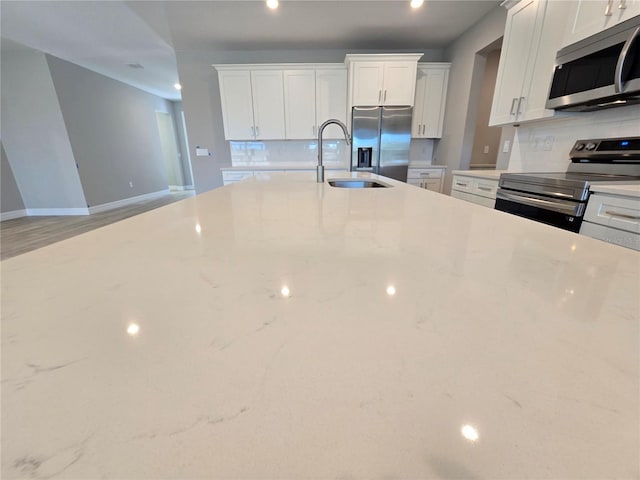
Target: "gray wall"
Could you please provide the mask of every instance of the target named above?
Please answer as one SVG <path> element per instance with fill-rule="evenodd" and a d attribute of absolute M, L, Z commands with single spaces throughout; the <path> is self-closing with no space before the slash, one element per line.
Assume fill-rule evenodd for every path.
<path fill-rule="evenodd" d="M 0 210 L 2 213 L 22 210 L 25 208 L 21 195 L 17 186 L 16 181 L 5 153 L 4 146 L 0 143 L 1 164 L 0 165 L 0 178 L 1 182 L 0 191 Z"/>
<path fill-rule="evenodd" d="M 88 205 L 94 206 L 167 189 L 167 180 L 160 142 L 155 112 L 160 111 L 173 114 L 170 102 L 166 100 L 66 61 L 47 55 L 47 60 L 75 158 L 79 166 L 78 170 Z"/>
<path fill-rule="evenodd" d="M 444 189 L 446 193 L 450 192 L 452 170 L 468 169 L 470 164 L 482 79 L 486 59 L 478 53 L 503 36 L 506 19 L 506 9 L 497 6 L 475 25 L 468 30 L 445 51 L 445 60 L 452 63 L 451 67 L 444 123 L 443 137 L 438 144 L 434 159 L 434 164 L 448 165 Z"/>
<path fill-rule="evenodd" d="M 86 203 L 67 132 L 45 56 L 41 52 L 29 51 L 3 52 L 1 58 L 1 81 L 2 143 L 26 208 L 30 209 L 49 208 L 86 208 Z"/>
<path fill-rule="evenodd" d="M 487 54 L 480 95 L 480 99 L 476 121 L 476 126 L 472 151 L 471 166 L 484 165 L 491 165 L 495 166 L 499 147 L 502 129 L 501 127 L 489 127 L 488 125 L 491 109 L 500 55 L 500 50 L 495 50 Z M 485 147 L 488 147 L 488 153 L 485 153 Z"/>
<path fill-rule="evenodd" d="M 221 104 L 217 74 L 211 64 L 239 63 L 342 63 L 346 53 L 380 53 L 425 52 L 421 62 L 443 61 L 443 52 L 439 50 L 415 48 L 417 49 L 383 52 L 338 50 L 262 51 L 192 52 L 184 51 L 176 51 L 180 82 L 183 86 L 182 97 L 189 139 L 189 148 L 195 188 L 198 193 L 222 186 L 222 178 L 220 168 L 232 165 L 228 143 L 224 138 Z M 211 157 L 195 157 L 195 146 L 209 149 Z"/>

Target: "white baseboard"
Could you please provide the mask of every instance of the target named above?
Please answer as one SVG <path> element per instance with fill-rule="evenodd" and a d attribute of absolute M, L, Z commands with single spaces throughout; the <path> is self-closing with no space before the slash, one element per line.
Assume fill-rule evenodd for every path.
<path fill-rule="evenodd" d="M 89 214 L 93 214 L 136 203 L 140 201 L 153 199 L 168 194 L 170 190 L 166 189 L 160 191 L 154 192 L 124 199 L 104 204 L 93 206 L 88 209 Z"/>
<path fill-rule="evenodd" d="M 185 186 L 177 185 L 169 185 L 169 190 L 172 191 L 183 191 L 187 188 Z"/>
<path fill-rule="evenodd" d="M 86 208 L 27 208 L 26 211 L 28 216 L 76 216 L 89 215 L 89 210 Z"/>
<path fill-rule="evenodd" d="M 27 216 L 27 210 L 25 209 L 20 209 L 22 210 L 18 210 L 0 213 L 0 221 L 10 220 L 12 219 L 19 218 Z"/>

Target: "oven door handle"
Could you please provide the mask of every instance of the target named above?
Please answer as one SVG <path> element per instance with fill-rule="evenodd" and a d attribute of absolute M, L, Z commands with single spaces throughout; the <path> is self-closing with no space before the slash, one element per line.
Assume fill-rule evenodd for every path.
<path fill-rule="evenodd" d="M 563 200 L 550 200 L 536 196 L 528 195 L 515 194 L 499 189 L 496 194 L 496 198 L 516 203 L 540 208 L 573 216 L 581 216 L 585 208 L 583 203 L 562 201 Z"/>

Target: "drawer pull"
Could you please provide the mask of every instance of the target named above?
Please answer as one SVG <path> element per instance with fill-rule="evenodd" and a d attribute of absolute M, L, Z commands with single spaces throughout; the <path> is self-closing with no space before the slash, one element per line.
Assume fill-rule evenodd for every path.
<path fill-rule="evenodd" d="M 640 216 L 636 216 L 628 214 L 621 213 L 613 211 L 605 211 L 604 213 L 610 216 L 617 217 L 634 220 L 640 220 Z"/>
<path fill-rule="evenodd" d="M 425 172 L 427 173 L 420 173 L 421 176 L 425 177 L 425 176 L 427 177 L 431 175 L 429 172 Z"/>
<path fill-rule="evenodd" d="M 465 187 L 466 187 L 469 185 L 465 183 L 456 182 L 456 186 Z"/>
<path fill-rule="evenodd" d="M 487 192 L 491 192 L 493 190 L 489 187 L 478 186 L 477 188 L 480 190 L 487 191 Z"/>

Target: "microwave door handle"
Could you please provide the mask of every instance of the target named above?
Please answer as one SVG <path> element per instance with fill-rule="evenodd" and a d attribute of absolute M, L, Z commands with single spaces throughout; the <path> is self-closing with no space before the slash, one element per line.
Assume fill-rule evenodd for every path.
<path fill-rule="evenodd" d="M 615 89 L 616 93 L 623 93 L 623 81 L 622 77 L 624 66 L 626 62 L 629 51 L 633 43 L 637 38 L 640 33 L 640 27 L 635 29 L 635 30 L 627 40 L 624 45 L 620 53 L 616 67 L 615 74 Z"/>

